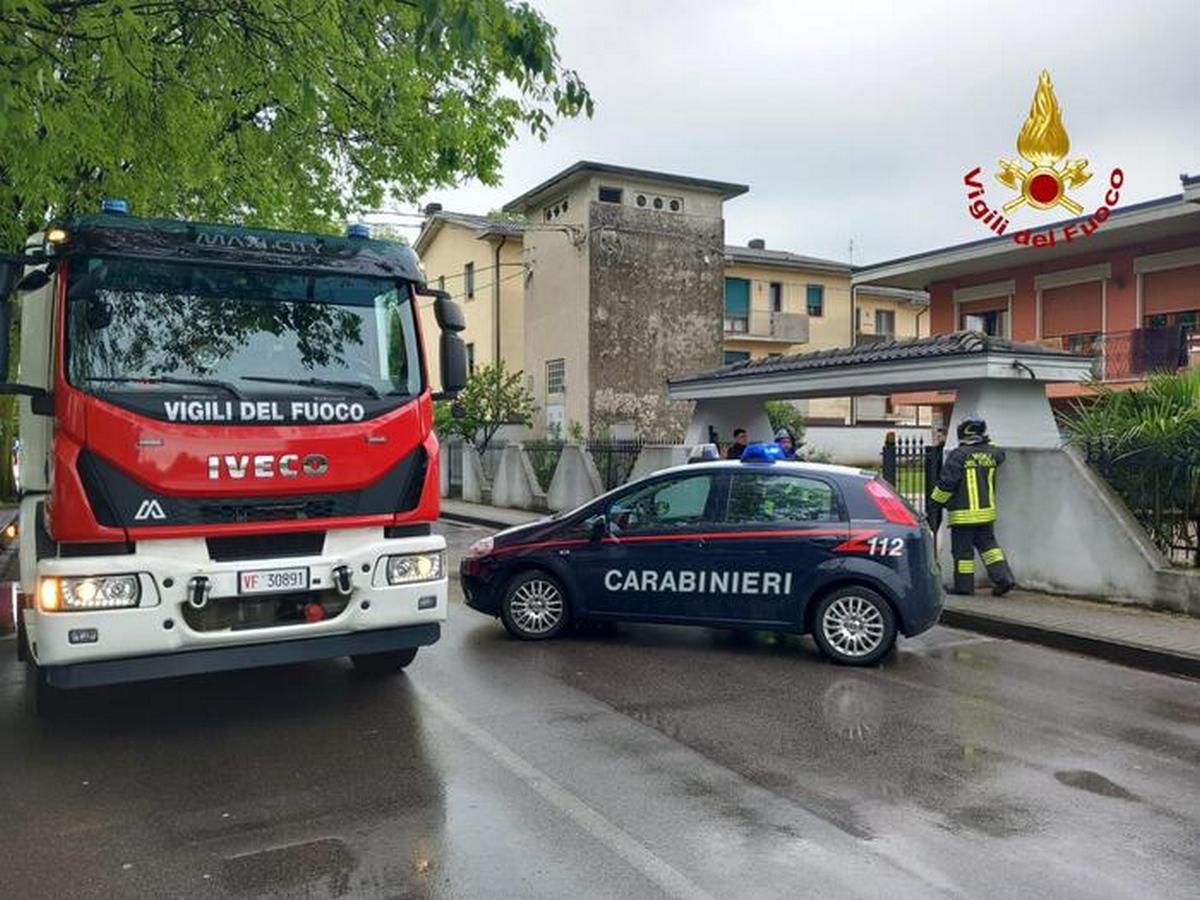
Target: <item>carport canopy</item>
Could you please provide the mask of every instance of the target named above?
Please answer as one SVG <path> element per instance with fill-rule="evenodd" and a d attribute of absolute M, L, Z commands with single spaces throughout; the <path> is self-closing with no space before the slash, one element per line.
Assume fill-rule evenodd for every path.
<path fill-rule="evenodd" d="M 951 432 L 963 414 L 971 411 L 987 418 L 994 438 L 1011 446 L 1059 446 L 1061 442 L 1045 393 L 1045 383 L 1081 381 L 1092 376 L 1092 358 L 1070 352 L 968 331 L 944 335 L 874 343 L 736 363 L 709 372 L 672 379 L 667 386 L 672 399 L 698 401 L 688 433 L 689 444 L 707 440 L 709 426 L 721 434 L 730 434 L 733 426 L 745 422 L 754 437 L 766 439 L 765 417 L 758 412 L 764 401 L 775 399 L 808 399 L 887 394 L 923 390 L 956 390 L 957 397 L 950 424 Z"/>

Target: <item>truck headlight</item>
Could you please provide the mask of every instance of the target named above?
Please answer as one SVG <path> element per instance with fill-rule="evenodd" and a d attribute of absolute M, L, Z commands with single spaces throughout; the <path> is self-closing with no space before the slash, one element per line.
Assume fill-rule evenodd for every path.
<path fill-rule="evenodd" d="M 444 552 L 438 552 L 411 554 L 387 557 L 387 580 L 390 585 L 398 585 L 442 579 L 444 568 Z"/>
<path fill-rule="evenodd" d="M 44 578 L 40 590 L 40 603 L 43 611 L 80 611 L 125 608 L 138 606 L 141 598 L 141 587 L 139 578 L 134 574 L 113 576 Z"/>

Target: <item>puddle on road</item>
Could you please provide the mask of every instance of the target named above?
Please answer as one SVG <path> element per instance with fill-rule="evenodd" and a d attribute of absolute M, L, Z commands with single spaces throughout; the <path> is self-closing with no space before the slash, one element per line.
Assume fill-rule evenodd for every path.
<path fill-rule="evenodd" d="M 1102 796 L 1124 800 L 1139 801 L 1139 797 L 1112 781 L 1096 772 L 1088 770 L 1066 770 L 1055 772 L 1055 779 L 1064 785 Z"/>
<path fill-rule="evenodd" d="M 341 839 L 326 838 L 243 854 L 223 860 L 222 879 L 226 887 L 235 892 L 258 896 L 266 892 L 306 885 L 311 889 L 316 882 L 328 878 L 328 896 L 343 896 L 350 891 L 349 881 L 356 864 L 355 856 Z"/>

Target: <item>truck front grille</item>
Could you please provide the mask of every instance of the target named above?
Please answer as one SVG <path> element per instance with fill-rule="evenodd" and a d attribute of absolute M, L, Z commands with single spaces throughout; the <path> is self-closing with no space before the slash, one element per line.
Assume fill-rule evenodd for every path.
<path fill-rule="evenodd" d="M 320 531 L 306 532 L 278 532 L 258 534 L 211 537 L 205 538 L 210 559 L 217 562 L 309 556 L 319 556 L 323 551 L 325 532 Z"/>
<path fill-rule="evenodd" d="M 310 603 L 318 603 L 324 611 L 323 621 L 334 618 L 346 608 L 350 599 L 333 590 L 241 597 L 213 598 L 199 611 L 186 603 L 182 607 L 183 618 L 193 631 L 206 632 L 230 630 L 236 631 L 284 625 L 310 625 L 304 614 L 304 607 Z"/>

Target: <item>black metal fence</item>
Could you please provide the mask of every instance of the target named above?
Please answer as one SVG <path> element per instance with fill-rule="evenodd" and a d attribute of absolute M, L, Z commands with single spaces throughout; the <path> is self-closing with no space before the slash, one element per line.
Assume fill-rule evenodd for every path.
<path fill-rule="evenodd" d="M 620 486 L 628 480 L 637 458 L 645 444 L 643 440 L 588 440 L 587 448 L 595 463 L 606 491 Z"/>
<path fill-rule="evenodd" d="M 889 433 L 882 449 L 882 475 L 911 506 L 924 516 L 928 510 L 928 498 L 940 473 L 943 456 L 943 444 L 927 444 L 921 437 L 898 437 L 893 433 Z"/>
<path fill-rule="evenodd" d="M 1099 442 L 1089 442 L 1084 445 L 1085 457 L 1122 499 L 1162 553 L 1173 565 L 1195 567 L 1200 566 L 1200 469 L 1186 453 L 1180 453 L 1178 458 L 1163 458 L 1156 453 L 1152 459 L 1148 452 L 1117 451 Z"/>

